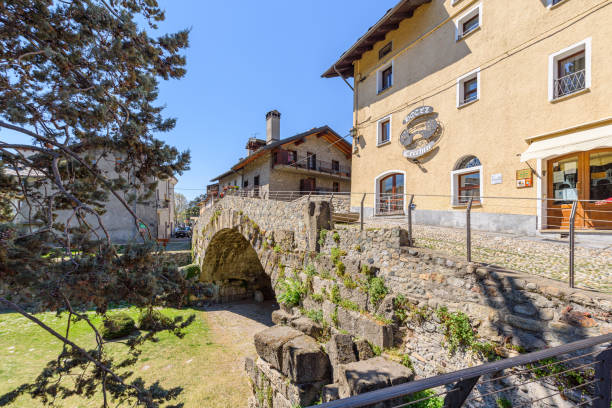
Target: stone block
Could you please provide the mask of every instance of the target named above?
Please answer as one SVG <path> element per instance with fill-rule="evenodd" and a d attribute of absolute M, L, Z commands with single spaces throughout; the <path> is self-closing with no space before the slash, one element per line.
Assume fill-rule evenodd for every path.
<path fill-rule="evenodd" d="M 355 351 L 352 336 L 345 334 L 333 334 L 326 345 L 326 349 L 332 368 L 332 373 L 333 381 L 337 381 L 338 371 L 339 365 L 357 361 L 357 357 Z"/>
<path fill-rule="evenodd" d="M 325 386 L 324 385 L 321 395 L 321 402 L 325 403 L 326 402 L 334 401 L 340 399 L 339 392 L 339 385 L 337 384 L 330 384 Z"/>
<path fill-rule="evenodd" d="M 274 324 L 277 325 L 285 325 L 289 323 L 293 317 L 290 314 L 283 310 L 274 310 L 271 315 L 271 319 Z"/>
<path fill-rule="evenodd" d="M 290 402 L 290 407 L 301 406 L 305 407 L 313 404 L 319 399 L 322 388 L 326 383 L 325 381 L 302 384 L 293 384 L 290 379 L 261 359 L 256 360 L 256 367 L 258 371 L 259 382 L 262 377 L 265 383 L 256 385 L 261 389 L 267 387 L 271 387 L 275 393 L 281 394 L 284 398 Z"/>
<path fill-rule="evenodd" d="M 367 317 L 362 315 L 358 312 L 347 310 L 341 307 L 338 307 L 338 320 L 339 328 L 347 331 L 358 337 L 366 339 L 378 347 L 385 348 L 392 347 L 393 343 L 393 330 L 391 325 L 382 324 Z"/>
<path fill-rule="evenodd" d="M 282 348 L 282 367 L 281 372 L 295 383 L 300 384 L 328 380 L 331 374 L 329 358 L 321 349 L 316 341 L 312 337 L 301 335 L 285 343 Z"/>
<path fill-rule="evenodd" d="M 508 314 L 505 317 L 505 322 L 514 327 L 525 330 L 535 332 L 540 332 L 544 329 L 541 321 L 510 314 Z"/>
<path fill-rule="evenodd" d="M 538 310 L 533 306 L 529 304 L 520 304 L 515 306 L 514 307 L 513 309 L 515 313 L 516 313 L 527 316 L 535 316 L 538 312 Z"/>
<path fill-rule="evenodd" d="M 370 345 L 367 340 L 363 339 L 359 339 L 354 341 L 355 352 L 358 360 L 365 360 L 373 358 L 375 356 L 373 351 Z"/>
<path fill-rule="evenodd" d="M 341 365 L 339 371 L 339 394 L 341 398 L 346 398 L 352 396 L 379 389 L 412 381 L 414 377 L 414 372 L 408 368 L 398 363 L 387 360 L 382 357 L 376 357 L 367 360 Z"/>
<path fill-rule="evenodd" d="M 285 251 L 293 251 L 295 247 L 294 231 L 286 230 L 276 230 L 275 233 L 275 240 L 278 245 Z"/>
<path fill-rule="evenodd" d="M 307 317 L 301 317 L 292 321 L 291 321 L 290 325 L 296 329 L 307 335 L 312 337 L 317 338 L 321 336 L 323 332 L 322 326 L 311 319 Z"/>
<path fill-rule="evenodd" d="M 258 354 L 262 359 L 270 364 L 274 368 L 278 370 L 282 370 L 283 347 L 287 342 L 304 335 L 300 331 L 286 326 L 273 326 L 255 334 L 254 339 L 255 347 Z"/>
<path fill-rule="evenodd" d="M 358 288 L 350 289 L 347 288 L 343 285 L 339 285 L 341 298 L 348 300 L 354 303 L 362 310 L 367 310 L 368 306 L 368 294 L 362 291 Z"/>

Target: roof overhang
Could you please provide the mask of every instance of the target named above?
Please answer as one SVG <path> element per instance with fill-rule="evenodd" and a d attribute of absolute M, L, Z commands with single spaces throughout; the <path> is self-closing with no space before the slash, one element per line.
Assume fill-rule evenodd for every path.
<path fill-rule="evenodd" d="M 372 49 L 377 42 L 385 39 L 387 33 L 398 28 L 400 23 L 405 19 L 412 17 L 416 9 L 423 4 L 429 3 L 433 0 L 401 0 L 396 6 L 391 9 L 373 26 L 348 50 L 341 56 L 339 60 L 330 67 L 321 77 L 328 78 L 340 76 L 345 77 L 354 77 L 354 72 L 353 63 L 357 60 L 361 58 L 364 53 Z"/>

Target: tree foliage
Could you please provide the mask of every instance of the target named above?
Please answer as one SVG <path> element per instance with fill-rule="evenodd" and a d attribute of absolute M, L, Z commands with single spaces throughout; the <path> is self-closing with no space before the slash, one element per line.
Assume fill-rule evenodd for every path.
<path fill-rule="evenodd" d="M 48 365 L 37 379 L 0 398 L 0 405 L 11 403 L 20 394 L 27 393 L 50 405 L 56 398 L 76 394 L 87 398 L 102 391 L 105 407 L 110 399 L 153 407 L 175 400 L 181 389 L 166 390 L 159 384 L 147 385 L 139 378 L 133 379 L 124 370 L 136 361 L 139 344 L 155 338 L 156 330 L 129 340 L 130 358 L 118 362 L 104 352 L 105 343 L 96 327 L 90 325 L 97 346 L 89 351 L 70 341 L 70 325 L 65 333 L 54 332 L 30 312 L 53 309 L 74 319 L 90 320 L 81 310 L 90 306 L 103 315 L 114 302 L 127 302 L 144 308 L 159 305 L 181 306 L 193 288 L 174 266 L 164 261 L 150 233 L 143 232 L 141 242 L 128 246 L 122 254 L 118 253 L 102 220 L 107 202 L 111 199 L 121 204 L 135 227 L 142 224 L 136 205 L 150 203 L 158 181 L 188 170 L 189 152 L 180 152 L 155 137 L 158 133 L 172 131 L 176 120 L 162 116 L 162 106 L 157 103 L 159 80 L 179 79 L 185 75 L 185 58 L 181 53 L 188 45 L 188 30 L 152 37 L 165 15 L 154 0 L 0 0 L 0 128 L 21 134 L 24 142 L 10 143 L 0 134 L 0 290 L 0 306 L 16 310 L 65 343 L 62 353 Z M 180 336 L 189 319 L 159 329 L 171 331 Z M 78 380 L 66 383 L 79 370 Z M 136 21 L 145 21 L 148 29 L 139 26 Z"/>

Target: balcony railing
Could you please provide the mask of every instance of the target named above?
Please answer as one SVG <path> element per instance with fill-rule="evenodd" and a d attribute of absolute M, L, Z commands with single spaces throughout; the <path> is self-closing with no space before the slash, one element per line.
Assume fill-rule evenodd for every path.
<path fill-rule="evenodd" d="M 342 166 L 336 163 L 312 159 L 311 157 L 301 156 L 298 155 L 293 152 L 282 150 L 278 150 L 273 157 L 273 166 L 284 165 L 307 170 L 317 171 L 329 174 L 347 177 L 350 177 L 351 173 L 350 167 Z"/>
<path fill-rule="evenodd" d="M 404 194 L 380 194 L 376 201 L 376 215 L 404 215 Z"/>
<path fill-rule="evenodd" d="M 581 70 L 564 76 L 559 78 L 555 80 L 554 84 L 555 94 L 555 98 L 559 98 L 579 91 L 585 89 L 586 85 L 586 75 L 585 70 Z"/>

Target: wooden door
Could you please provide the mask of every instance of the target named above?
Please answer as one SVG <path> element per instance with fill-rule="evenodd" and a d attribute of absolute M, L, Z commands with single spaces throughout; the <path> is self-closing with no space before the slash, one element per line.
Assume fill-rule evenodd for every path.
<path fill-rule="evenodd" d="M 548 228 L 568 229 L 573 201 L 579 200 L 574 224 L 576 228 L 601 229 L 612 229 L 612 149 L 598 149 L 590 151 L 573 153 L 549 160 L 547 172 L 549 199 L 547 203 L 548 208 L 546 218 Z"/>

